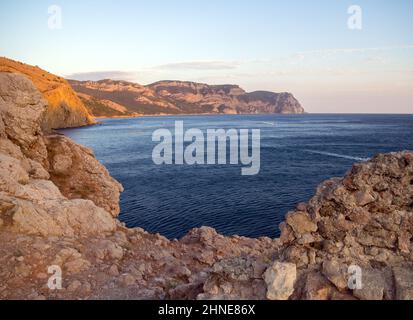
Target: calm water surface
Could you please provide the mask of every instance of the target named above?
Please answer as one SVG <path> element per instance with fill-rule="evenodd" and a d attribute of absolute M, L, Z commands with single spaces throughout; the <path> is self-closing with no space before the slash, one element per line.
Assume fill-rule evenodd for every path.
<path fill-rule="evenodd" d="M 283 221 L 286 213 L 294 208 L 297 203 L 309 200 L 320 182 L 334 176 L 343 176 L 353 163 L 382 152 L 413 150 L 413 116 L 403 115 L 250 115 L 246 116 L 198 116 L 152 117 L 129 119 L 112 119 L 102 120 L 102 125 L 61 131 L 76 141 L 93 149 L 97 157 L 108 169 L 112 175 L 124 185 L 125 189 L 121 199 L 121 219 L 130 227 L 141 227 L 150 232 L 159 233 L 170 238 L 179 238 L 195 227 L 210 226 L 227 235 L 235 234 L 252 237 L 266 236 L 275 237 L 279 235 L 278 224 Z M 156 143 L 152 142 L 152 133 L 158 128 L 167 128 L 173 131 L 175 120 L 183 120 L 186 128 L 213 129 L 261 129 L 261 172 L 255 176 L 241 176 L 240 166 L 156 166 L 152 160 L 152 151 Z"/>

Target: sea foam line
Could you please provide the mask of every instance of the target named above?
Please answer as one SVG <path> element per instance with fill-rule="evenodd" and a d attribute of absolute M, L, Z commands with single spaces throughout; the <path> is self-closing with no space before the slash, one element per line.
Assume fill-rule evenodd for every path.
<path fill-rule="evenodd" d="M 351 160 L 362 161 L 367 161 L 371 158 L 354 157 L 356 156 L 343 155 L 334 153 L 318 151 L 310 150 L 303 150 L 310 153 L 311 153 L 323 155 L 339 158 L 347 159 Z"/>

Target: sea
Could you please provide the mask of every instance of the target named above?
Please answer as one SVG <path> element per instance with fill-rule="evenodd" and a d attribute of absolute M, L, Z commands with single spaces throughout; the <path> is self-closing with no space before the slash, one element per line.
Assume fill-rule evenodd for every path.
<path fill-rule="evenodd" d="M 121 197 L 121 213 L 119 219 L 129 227 L 140 227 L 151 233 L 158 233 L 171 239 L 178 239 L 194 228 L 204 226 L 214 227 L 220 234 L 253 237 L 279 237 L 279 225 L 289 211 L 293 210 L 298 203 L 310 200 L 319 184 L 326 179 L 344 176 L 354 163 L 366 160 L 379 153 L 407 150 L 413 150 L 413 115 L 337 114 L 306 114 L 302 115 L 235 115 L 169 116 L 114 119 L 101 119 L 99 125 L 60 131 L 79 143 L 93 149 L 97 158 L 106 166 L 112 176 L 123 184 L 125 191 Z M 152 140 L 153 133 L 159 129 L 169 129 L 173 134 L 176 121 L 183 121 L 185 129 L 195 128 L 204 132 L 208 129 L 260 129 L 261 140 L 260 159 L 260 170 L 257 175 L 245 176 L 241 174 L 242 164 L 210 165 L 156 165 L 151 155 L 158 142 Z"/>

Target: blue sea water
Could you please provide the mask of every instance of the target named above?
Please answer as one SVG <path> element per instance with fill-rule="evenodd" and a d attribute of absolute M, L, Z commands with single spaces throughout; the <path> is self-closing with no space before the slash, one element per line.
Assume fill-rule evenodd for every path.
<path fill-rule="evenodd" d="M 378 153 L 413 149 L 413 115 L 310 115 L 245 115 L 150 117 L 127 119 L 102 119 L 102 125 L 75 129 L 61 130 L 64 134 L 93 149 L 97 157 L 126 189 L 121 198 L 121 211 L 120 219 L 130 227 L 141 227 L 152 233 L 159 233 L 169 238 L 179 238 L 195 227 L 206 226 L 215 227 L 221 234 L 255 237 L 265 236 L 274 237 L 279 235 L 278 224 L 283 221 L 286 213 L 294 208 L 297 203 L 307 201 L 312 197 L 318 184 L 327 178 L 344 175 L 354 163 L 369 158 Z M 177 120 L 183 120 L 185 128 L 214 129 L 261 129 L 261 170 L 257 176 L 241 176 L 241 166 L 227 165 L 200 165 L 194 166 L 182 165 L 155 165 L 152 160 L 152 150 L 157 143 L 152 141 L 152 132 L 161 128 L 173 129 Z"/>

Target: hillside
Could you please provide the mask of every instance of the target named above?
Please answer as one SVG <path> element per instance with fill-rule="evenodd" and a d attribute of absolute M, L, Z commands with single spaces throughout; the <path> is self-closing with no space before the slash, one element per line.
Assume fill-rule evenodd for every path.
<path fill-rule="evenodd" d="M 248 93 L 236 85 L 210 85 L 192 82 L 174 81 L 161 81 L 146 86 L 124 81 L 105 80 L 97 81 L 82 81 L 68 80 L 74 90 L 78 93 L 90 112 L 97 116 L 109 116 L 153 115 L 172 114 L 252 114 L 265 113 L 300 114 L 305 112 L 303 108 L 291 93 L 277 93 L 262 91 Z"/>
<path fill-rule="evenodd" d="M 48 105 L 42 126 L 45 129 L 73 127 L 83 126 L 96 123 L 95 121 L 82 102 L 65 79 L 61 78 L 43 70 L 36 66 L 33 66 L 2 57 L 0 57 L 0 72 L 17 73 L 23 74 L 30 79 L 48 102 Z"/>

